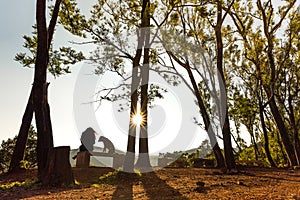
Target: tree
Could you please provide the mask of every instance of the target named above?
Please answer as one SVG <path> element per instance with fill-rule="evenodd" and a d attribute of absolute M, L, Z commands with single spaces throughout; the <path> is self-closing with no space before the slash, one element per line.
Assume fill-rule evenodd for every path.
<path fill-rule="evenodd" d="M 289 53 L 289 49 L 280 50 L 279 43 L 276 32 L 281 28 L 283 22 L 286 18 L 288 14 L 295 4 L 295 1 L 288 2 L 283 6 L 277 8 L 281 11 L 276 15 L 271 1 L 264 3 L 259 0 L 257 2 L 257 12 L 253 15 L 248 14 L 246 15 L 243 13 L 252 13 L 253 6 L 251 1 L 247 1 L 247 7 L 243 7 L 238 4 L 236 4 L 232 13 L 230 13 L 236 28 L 242 40 L 245 51 L 242 51 L 246 60 L 241 67 L 246 68 L 256 80 L 256 90 L 259 91 L 257 95 L 260 105 L 260 112 L 263 112 L 264 108 L 268 105 L 271 113 L 275 121 L 283 143 L 284 148 L 288 156 L 290 165 L 297 165 L 296 155 L 294 149 L 291 145 L 290 135 L 284 119 L 285 114 L 281 111 L 282 104 L 277 92 L 281 83 L 279 78 L 282 73 L 283 65 L 286 61 Z M 262 22 L 262 27 L 255 27 L 254 23 L 255 21 Z M 268 143 L 268 138 L 265 131 L 265 142 Z M 263 116 L 261 115 L 261 120 L 263 120 Z M 278 57 L 283 54 L 284 56 Z M 270 161 L 271 158 L 268 156 Z"/>
<path fill-rule="evenodd" d="M 57 51 L 52 51 L 52 41 L 57 21 L 62 0 L 56 0 L 53 7 L 51 6 L 52 15 L 48 26 L 47 28 L 46 15 L 46 0 L 37 0 L 36 7 L 36 17 L 37 25 L 33 27 L 36 28 L 33 37 L 24 36 L 25 42 L 25 46 L 34 55 L 31 57 L 26 55 L 26 53 L 21 53 L 16 56 L 16 60 L 19 61 L 26 66 L 35 65 L 34 77 L 34 81 L 29 99 L 23 118 L 21 127 L 19 132 L 18 141 L 15 147 L 15 152 L 11 164 L 10 171 L 13 171 L 18 168 L 20 160 L 24 153 L 24 145 L 26 142 L 29 124 L 31 123 L 33 112 L 35 113 L 36 125 L 38 134 L 37 143 L 38 176 L 41 181 L 43 180 L 47 162 L 49 150 L 53 148 L 53 141 L 51 120 L 47 92 L 49 84 L 47 81 L 47 69 L 54 74 L 60 75 L 62 71 L 68 72 L 68 67 L 64 69 L 60 67 L 63 64 L 73 64 L 77 61 L 83 59 L 82 53 L 77 54 L 69 48 L 60 48 L 61 54 Z M 64 58 L 73 58 L 73 60 L 66 61 Z"/>
<path fill-rule="evenodd" d="M 225 167 L 224 158 L 216 138 L 216 130 L 213 129 L 214 116 L 209 117 L 208 110 L 216 109 L 218 114 L 221 114 L 220 107 L 220 100 L 218 96 L 218 91 L 216 90 L 217 82 L 214 77 L 214 74 L 217 73 L 212 66 L 212 60 L 209 60 L 212 56 L 207 59 L 207 54 L 214 54 L 205 42 L 207 42 L 208 38 L 206 38 L 206 30 L 199 26 L 204 24 L 203 18 L 207 17 L 207 13 L 205 3 L 201 3 L 200 5 L 191 5 L 189 4 L 185 5 L 182 1 L 177 1 L 166 5 L 166 10 L 164 15 L 165 17 L 160 24 L 156 19 L 157 28 L 169 30 L 162 34 L 161 41 L 166 52 L 169 55 L 174 72 L 188 85 L 190 81 L 192 86 L 187 86 L 192 89 L 192 90 L 195 95 L 205 127 L 204 129 L 207 131 L 210 141 L 213 147 L 213 151 L 216 158 L 218 167 Z M 216 103 L 217 107 L 209 107 L 209 103 L 205 103 L 204 101 L 211 101 L 203 98 L 202 91 L 199 91 L 203 88 L 197 86 L 204 84 L 202 87 L 209 91 L 210 94 Z M 187 72 L 188 79 L 178 73 L 177 65 L 174 65 L 172 59 Z M 200 76 L 202 80 L 198 85 L 195 76 Z M 222 124 L 221 122 L 217 124 Z"/>
<path fill-rule="evenodd" d="M 144 33 L 144 44 L 143 48 L 144 52 L 143 65 L 141 71 L 141 114 L 144 119 L 142 123 L 140 128 L 139 147 L 139 154 L 138 159 L 136 165 L 137 167 L 148 171 L 151 166 L 149 157 L 148 138 L 148 90 L 149 76 L 150 54 L 150 0 L 143 0 L 141 15 L 141 19 L 142 23 L 141 24 L 142 31 L 145 31 L 141 35 L 141 37 Z"/>
<path fill-rule="evenodd" d="M 290 137 L 279 110 L 273 92 L 275 84 L 276 78 L 276 64 L 275 58 L 273 54 L 274 48 L 274 38 L 276 30 L 280 27 L 283 20 L 287 15 L 290 10 L 297 1 L 292 1 L 288 4 L 287 8 L 282 11 L 281 17 L 280 21 L 273 26 L 269 23 L 272 18 L 273 11 L 271 3 L 263 5 L 261 1 L 259 0 L 257 2 L 258 8 L 261 14 L 263 23 L 263 28 L 265 36 L 266 37 L 268 46 L 267 51 L 267 56 L 268 66 L 270 70 L 270 82 L 263 82 L 263 87 L 265 91 L 267 96 L 270 100 L 269 105 L 272 113 L 276 122 L 277 127 L 281 136 L 284 146 L 288 156 L 289 162 L 291 166 L 295 166 L 298 164 L 295 152 L 291 144 Z"/>
<path fill-rule="evenodd" d="M 225 89 L 221 91 L 221 99 L 223 99 L 226 101 L 223 103 L 221 103 L 221 107 L 223 106 L 225 110 L 224 116 L 221 117 L 224 118 L 224 124 L 222 130 L 224 145 L 224 150 L 225 156 L 226 166 L 228 170 L 236 169 L 236 166 L 233 153 L 231 138 L 231 133 L 229 119 L 228 115 L 227 98 L 227 89 L 224 71 L 223 58 L 223 51 L 224 49 L 222 35 L 222 28 L 224 21 L 234 2 L 234 0 L 231 1 L 224 15 L 223 14 L 223 2 L 219 0 L 218 0 L 216 4 L 217 4 L 217 18 L 216 23 L 217 24 L 213 25 L 215 32 L 216 37 L 217 55 L 217 60 L 218 78 L 219 82 L 221 82 L 225 84 Z"/>
<path fill-rule="evenodd" d="M 34 129 L 33 126 L 30 126 L 28 134 L 28 140 L 26 137 L 26 142 L 24 150 L 24 155 L 21 159 L 19 165 L 20 169 L 28 168 L 32 168 L 37 166 L 36 148 L 37 144 L 37 133 Z M 12 156 L 14 152 L 14 148 L 16 144 L 18 138 L 16 135 L 13 139 L 9 139 L 6 141 L 2 141 L 2 143 L 0 149 L 0 171 L 3 172 L 7 172 L 9 169 L 10 164 Z"/>
<path fill-rule="evenodd" d="M 118 2 L 112 1 L 108 2 L 104 1 L 98 1 L 93 7 L 91 18 L 87 19 L 82 15 L 79 12 L 73 16 L 66 16 L 61 22 L 65 28 L 75 35 L 86 37 L 86 33 L 90 34 L 92 43 L 98 45 L 97 49 L 92 53 L 89 60 L 97 65 L 95 73 L 99 75 L 103 75 L 107 72 L 113 72 L 119 75 L 124 82 L 131 78 L 131 84 L 126 83 L 122 84 L 115 89 L 123 87 L 124 91 L 129 88 L 131 88 L 130 92 L 115 96 L 113 95 L 109 96 L 110 92 L 114 89 L 104 88 L 108 93 L 100 97 L 99 101 L 103 100 L 116 101 L 123 98 L 130 98 L 130 118 L 128 136 L 127 150 L 124 162 L 123 170 L 127 172 L 133 172 L 135 157 L 136 131 L 137 125 L 131 120 L 137 113 L 137 109 L 139 102 L 141 105 L 141 113 L 143 117 L 143 121 L 140 131 L 140 140 L 139 155 L 137 163 L 137 167 L 142 168 L 147 167 L 151 167 L 148 152 L 148 126 L 147 121 L 149 96 L 151 96 L 148 91 L 149 70 L 150 56 L 150 34 L 149 30 L 150 20 L 150 1 L 143 1 L 141 6 L 137 1 L 126 1 Z M 126 37 L 131 34 L 132 29 L 137 32 L 136 36 L 137 46 L 133 47 L 126 41 Z M 132 71 L 130 78 L 125 78 L 126 71 L 124 63 L 130 61 L 132 65 Z M 74 23 L 75 18 L 81 23 Z M 143 64 L 140 63 L 143 58 Z M 118 12 L 114 12 L 117 8 Z"/>

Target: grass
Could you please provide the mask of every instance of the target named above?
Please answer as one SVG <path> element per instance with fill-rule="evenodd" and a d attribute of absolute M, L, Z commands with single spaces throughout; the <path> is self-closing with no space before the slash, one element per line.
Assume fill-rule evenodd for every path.
<path fill-rule="evenodd" d="M 128 182 L 129 180 L 134 181 L 139 179 L 142 177 L 142 173 L 140 171 L 136 170 L 134 172 L 136 173 L 127 173 L 122 171 L 116 170 L 117 171 L 110 172 L 99 177 L 99 181 L 97 183 L 93 184 L 96 188 L 99 184 L 109 184 L 113 185 L 117 184 L 121 182 Z"/>
<path fill-rule="evenodd" d="M 0 191 L 14 190 L 18 188 L 28 188 L 32 187 L 36 182 L 37 184 L 37 179 L 26 179 L 25 181 L 21 182 L 18 181 L 12 182 L 8 184 L 1 184 L 0 187 Z"/>

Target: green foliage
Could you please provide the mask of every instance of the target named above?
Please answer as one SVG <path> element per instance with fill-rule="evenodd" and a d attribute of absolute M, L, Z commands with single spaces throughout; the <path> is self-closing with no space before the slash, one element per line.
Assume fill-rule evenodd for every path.
<path fill-rule="evenodd" d="M 170 164 L 169 165 L 169 166 L 176 167 L 192 167 L 193 165 L 193 161 L 194 155 L 192 154 L 185 153 L 180 156 L 180 157 Z"/>
<path fill-rule="evenodd" d="M 49 55 L 48 70 L 52 75 L 56 77 L 66 73 L 70 73 L 70 67 L 76 63 L 81 61 L 85 59 L 85 58 L 82 52 L 78 52 L 70 47 L 61 47 L 57 50 L 53 49 L 53 45 L 51 43 L 49 50 Z M 81 34 L 79 34 L 80 30 L 79 25 L 83 26 L 84 22 L 83 22 L 78 14 L 79 10 L 74 7 L 77 4 L 72 0 L 63 0 L 60 13 L 60 21 L 66 20 L 69 26 L 65 26 L 65 30 L 66 29 L 77 35 L 84 36 Z M 37 36 L 37 26 L 34 24 L 33 29 L 32 36 L 23 35 L 24 41 L 25 39 L 23 47 L 28 51 L 19 53 L 15 56 L 15 60 L 21 64 L 25 67 L 34 67 L 37 51 L 37 43 L 38 45 Z M 53 5 L 51 5 L 49 10 L 53 10 Z M 70 30 L 70 29 L 71 26 L 74 29 Z M 70 20 L 70 15 L 73 17 Z"/>
<path fill-rule="evenodd" d="M 12 190 L 16 190 L 16 189 L 21 187 L 24 188 L 30 188 L 33 184 L 37 183 L 38 180 L 34 178 L 35 179 L 26 179 L 25 181 L 21 182 L 17 181 L 7 184 L 0 184 L 0 192 L 3 191 Z"/>
<path fill-rule="evenodd" d="M 49 62 L 48 71 L 54 76 L 59 76 L 63 74 L 70 73 L 70 66 L 74 65 L 76 63 L 81 61 L 85 58 L 82 52 L 78 52 L 73 49 L 70 47 L 62 47 L 58 49 L 60 50 L 54 50 L 51 45 L 49 52 Z M 30 67 L 30 68 L 34 66 L 36 57 L 37 49 L 37 37 L 36 26 L 33 26 L 34 30 L 33 32 L 33 36 L 23 36 L 23 37 L 25 41 L 23 47 L 27 49 L 28 50 L 30 54 L 26 53 L 19 53 L 15 56 L 15 60 L 21 64 L 25 67 Z"/>
<path fill-rule="evenodd" d="M 7 141 L 2 141 L 2 143 L 0 149 L 0 172 L 2 172 L 2 173 L 7 171 L 9 167 L 9 163 L 12 156 L 16 138 L 12 139 L 8 139 Z"/>
<path fill-rule="evenodd" d="M 87 28 L 87 23 L 84 16 L 80 14 L 80 10 L 77 6 L 77 4 L 75 0 L 63 0 L 61 4 L 61 9 L 59 13 L 59 23 L 63 25 L 65 29 L 75 35 L 86 38 L 86 36 L 84 32 Z"/>
<path fill-rule="evenodd" d="M 255 159 L 255 154 L 253 149 L 253 145 L 245 148 L 240 152 L 239 153 L 237 157 L 237 161 L 243 165 L 257 166 L 268 167 L 270 166 L 266 156 L 265 151 L 262 145 L 263 145 L 264 139 L 262 135 L 261 138 L 262 142 L 258 143 L 258 147 L 259 155 L 258 160 Z M 271 132 L 269 135 L 269 141 L 270 153 L 276 166 L 279 167 L 286 167 L 287 163 L 281 148 L 279 144 L 282 141 L 278 141 L 278 138 L 274 135 L 276 134 Z"/>
<path fill-rule="evenodd" d="M 269 166 L 267 161 L 265 157 L 259 157 L 259 159 L 257 160 L 255 160 L 255 154 L 253 150 L 253 146 L 252 146 L 244 148 L 238 155 L 238 159 L 237 160 L 241 165 L 252 166 L 256 166 L 265 167 Z M 261 152 L 264 150 L 261 148 L 259 148 L 259 151 Z"/>
<path fill-rule="evenodd" d="M 37 166 L 36 145 L 37 147 L 37 133 L 31 125 L 29 132 L 28 138 L 25 151 L 24 160 L 21 161 L 21 167 L 26 168 L 32 168 Z M 2 141 L 2 143 L 0 147 L 0 172 L 2 173 L 7 171 L 9 167 L 10 161 L 13 153 L 17 138 L 17 136 L 16 135 L 13 139 L 9 139 L 5 141 Z"/>
<path fill-rule="evenodd" d="M 128 173 L 116 170 L 117 171 L 110 172 L 99 177 L 99 184 L 112 184 L 110 185 L 118 184 L 124 182 L 125 184 L 129 182 L 127 181 L 133 181 L 137 180 L 142 177 L 142 173 L 136 170 L 133 171 L 136 173 Z M 93 186 L 97 187 L 97 184 Z"/>

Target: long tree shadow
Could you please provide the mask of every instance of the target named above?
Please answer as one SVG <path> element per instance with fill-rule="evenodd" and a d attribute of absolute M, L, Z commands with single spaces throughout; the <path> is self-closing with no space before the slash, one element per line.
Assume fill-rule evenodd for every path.
<path fill-rule="evenodd" d="M 135 174 L 131 174 L 122 172 L 119 172 L 117 176 L 118 176 L 118 178 L 117 187 L 112 196 L 112 200 L 121 200 L 119 199 L 126 200 L 132 200 L 133 198 L 133 186 L 137 179 Z"/>
<path fill-rule="evenodd" d="M 144 173 L 141 180 L 144 188 L 146 192 L 147 196 L 150 200 L 158 200 L 156 199 L 165 200 L 170 199 L 175 200 L 173 199 L 184 200 L 188 200 L 188 198 L 184 197 L 179 191 L 175 189 L 170 186 L 163 180 L 158 177 L 155 172 Z"/>

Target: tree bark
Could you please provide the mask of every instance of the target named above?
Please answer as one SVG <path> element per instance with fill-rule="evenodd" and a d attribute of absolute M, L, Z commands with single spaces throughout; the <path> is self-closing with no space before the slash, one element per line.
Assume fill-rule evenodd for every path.
<path fill-rule="evenodd" d="M 300 143 L 298 129 L 295 118 L 294 111 L 294 107 L 292 101 L 293 98 L 290 91 L 291 89 L 289 85 L 289 92 L 288 103 L 290 112 L 289 113 L 290 122 L 292 127 L 293 133 L 293 139 L 294 149 L 297 159 L 298 165 L 300 165 Z"/>
<path fill-rule="evenodd" d="M 259 96 L 258 95 L 259 101 L 259 113 L 262 126 L 263 133 L 264 137 L 264 147 L 266 154 L 268 160 L 271 166 L 272 167 L 276 167 L 276 164 L 274 162 L 270 152 L 269 145 L 269 140 L 266 126 L 264 116 L 264 109 L 261 101 Z"/>
<path fill-rule="evenodd" d="M 39 179 L 42 179 L 41 175 L 43 170 L 45 170 L 46 164 L 47 162 L 49 149 L 53 148 L 53 138 L 49 104 L 48 103 L 48 94 L 47 71 L 49 59 L 49 51 L 58 16 L 59 9 L 61 0 L 56 0 L 55 5 L 50 22 L 49 28 L 47 30 L 46 19 L 46 0 L 37 0 L 36 9 L 37 33 L 38 42 L 37 47 L 37 52 L 35 64 L 34 80 L 33 87 L 33 100 L 36 123 L 38 135 L 37 144 L 38 175 Z"/>
<path fill-rule="evenodd" d="M 217 25 L 213 28 L 215 28 L 216 41 L 217 47 L 217 61 L 218 77 L 219 83 L 223 83 L 224 85 L 224 89 L 220 88 L 221 99 L 225 101 L 221 104 L 221 111 L 225 111 L 224 115 L 222 117 L 221 115 L 221 120 L 224 119 L 224 124 L 222 130 L 224 146 L 225 157 L 226 167 L 229 171 L 233 169 L 236 169 L 236 165 L 233 152 L 231 138 L 230 126 L 228 114 L 227 100 L 227 96 L 226 85 L 223 69 L 223 51 L 222 30 L 222 25 L 223 21 L 222 10 L 222 3 L 221 1 L 217 1 Z"/>
<path fill-rule="evenodd" d="M 269 104 L 270 108 L 278 129 L 284 148 L 287 154 L 288 161 L 290 166 L 297 166 L 297 160 L 293 145 L 292 144 L 288 131 L 285 125 L 281 115 L 278 108 L 275 100 L 274 97 L 268 87 L 269 86 L 264 85 L 264 88 L 268 97 L 270 100 Z"/>
<path fill-rule="evenodd" d="M 204 122 L 205 128 L 208 134 L 211 146 L 212 146 L 213 150 L 217 163 L 217 168 L 224 168 L 225 166 L 224 158 L 220 148 L 217 142 L 216 136 L 215 133 L 210 125 L 211 122 L 210 121 L 209 116 L 207 112 L 205 107 L 204 102 L 200 94 L 193 74 L 189 66 L 186 66 L 186 69 L 188 73 L 189 77 L 193 87 L 195 96 L 196 96 L 198 105 Z"/>
<path fill-rule="evenodd" d="M 147 169 L 151 168 L 150 160 L 149 156 L 148 137 L 148 92 L 149 72 L 149 68 L 150 60 L 149 56 L 150 52 L 150 16 L 149 12 L 150 6 L 150 1 L 148 0 L 143 0 L 142 11 L 142 31 L 145 36 L 144 49 L 144 58 L 143 65 L 141 71 L 141 113 L 143 117 L 143 121 L 140 127 L 139 148 L 139 154 L 136 166 L 137 167 L 143 170 L 143 169 L 147 170 Z"/>
<path fill-rule="evenodd" d="M 33 103 L 33 90 L 31 90 L 30 96 L 24 113 L 23 116 L 22 121 L 18 135 L 16 143 L 11 160 L 9 168 L 9 172 L 12 173 L 18 171 L 20 168 L 20 163 L 23 159 L 27 141 L 28 135 L 32 120 L 33 116 L 33 112 L 34 108 Z"/>
<path fill-rule="evenodd" d="M 141 36 L 139 34 L 138 39 L 138 46 L 136 52 L 136 54 L 133 60 L 133 69 L 132 73 L 131 90 L 131 101 L 130 116 L 129 129 L 127 147 L 127 151 L 124 159 L 123 166 L 123 171 L 131 173 L 135 172 L 134 171 L 135 152 L 136 136 L 136 126 L 133 122 L 132 119 L 133 117 L 136 113 L 137 109 L 138 97 L 138 90 L 140 79 L 138 75 L 139 62 L 140 62 L 142 51 L 142 42 L 139 37 Z"/>
<path fill-rule="evenodd" d="M 42 177 L 41 181 L 44 185 L 59 186 L 69 186 L 70 184 L 74 184 L 74 178 L 69 159 L 70 155 L 70 147 L 68 146 L 60 146 L 62 147 L 57 147 L 49 149 L 48 154 L 48 159 L 45 168 L 42 173 Z"/>
<path fill-rule="evenodd" d="M 257 144 L 255 138 L 253 131 L 254 130 L 249 130 L 248 128 L 249 133 L 250 131 L 251 142 L 253 146 L 253 148 L 255 155 L 255 159 L 257 162 L 259 155 L 258 154 L 259 152 Z"/>
<path fill-rule="evenodd" d="M 35 64 L 35 68 L 33 88 L 33 99 L 35 116 L 38 136 L 37 141 L 37 149 L 38 171 L 38 176 L 41 180 L 41 173 L 45 168 L 47 160 L 48 152 L 49 148 L 53 147 L 52 135 L 49 131 L 46 120 L 47 104 L 47 93 L 46 76 L 48 60 L 48 35 L 46 25 L 46 15 L 45 17 L 46 9 L 46 0 L 37 0 L 36 12 L 37 28 L 37 34 L 38 40 L 36 60 Z"/>

